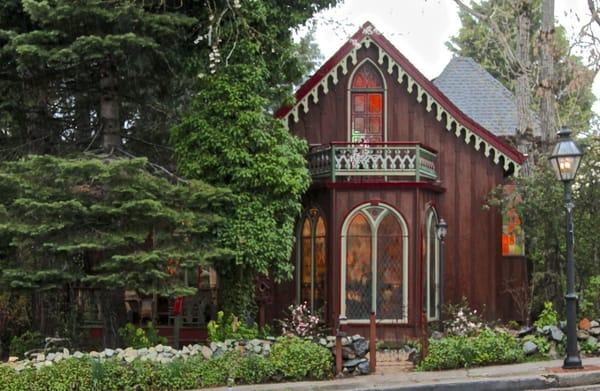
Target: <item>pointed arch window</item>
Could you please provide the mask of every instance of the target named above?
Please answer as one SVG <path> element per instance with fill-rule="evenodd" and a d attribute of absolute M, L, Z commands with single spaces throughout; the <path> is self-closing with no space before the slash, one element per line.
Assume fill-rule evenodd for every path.
<path fill-rule="evenodd" d="M 430 207 L 427 211 L 426 215 L 425 236 L 425 256 L 424 291 L 425 307 L 428 320 L 435 320 L 439 319 L 440 305 L 440 244 L 436 231 L 438 222 L 438 217 L 434 208 Z"/>
<path fill-rule="evenodd" d="M 300 303 L 307 302 L 312 312 L 320 310 L 324 307 L 326 300 L 326 271 L 327 266 L 326 253 L 326 229 L 325 220 L 317 208 L 310 208 L 303 216 L 300 222 L 300 232 L 297 268 L 298 275 L 297 282 L 297 298 Z"/>
<path fill-rule="evenodd" d="M 342 301 L 341 305 L 342 313 L 352 322 L 367 322 L 371 312 L 375 312 L 378 320 L 385 321 L 399 321 L 403 322 L 407 321 L 408 267 L 408 233 L 406 224 L 402 217 L 391 207 L 367 204 L 358 208 L 349 215 L 344 224 L 342 238 Z"/>
<path fill-rule="evenodd" d="M 384 133 L 385 87 L 382 75 L 376 67 L 371 61 L 366 61 L 354 72 L 351 82 L 350 91 L 351 113 L 350 125 L 351 129 L 351 142 L 367 143 L 384 141 Z"/>

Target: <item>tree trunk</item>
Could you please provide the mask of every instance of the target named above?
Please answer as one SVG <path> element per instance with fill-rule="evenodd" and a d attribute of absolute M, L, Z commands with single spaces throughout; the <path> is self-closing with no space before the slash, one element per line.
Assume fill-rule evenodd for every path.
<path fill-rule="evenodd" d="M 554 72 L 553 65 L 554 61 L 553 50 L 554 28 L 554 0 L 544 0 L 542 6 L 542 23 L 540 36 L 541 54 L 541 71 L 539 88 L 539 92 L 541 97 L 540 108 L 541 134 L 543 143 L 547 143 L 554 139 L 555 133 L 555 98 L 553 88 Z"/>
<path fill-rule="evenodd" d="M 109 58 L 101 67 L 100 72 L 100 88 L 101 92 L 100 111 L 100 128 L 102 131 L 102 145 L 104 150 L 109 152 L 115 148 L 120 147 L 122 143 L 121 140 L 119 114 L 119 105 L 117 89 L 118 89 L 118 81 L 116 75 L 116 70 Z"/>
<path fill-rule="evenodd" d="M 517 116 L 518 126 L 516 138 L 517 149 L 525 155 L 529 155 L 531 148 L 531 136 L 532 124 L 530 108 L 531 100 L 531 94 L 529 74 L 530 66 L 530 35 L 531 21 L 530 17 L 531 7 L 531 0 L 517 0 L 517 5 L 519 10 L 518 25 L 518 32 L 516 54 L 518 62 L 515 94 L 517 109 Z M 530 171 L 530 164 L 529 159 L 523 163 L 522 171 L 526 176 Z"/>
<path fill-rule="evenodd" d="M 126 324 L 126 314 L 124 298 L 124 291 L 121 289 L 107 289 L 102 291 L 100 303 L 103 322 L 103 346 L 112 348 L 120 346 L 120 340 L 118 330 Z"/>

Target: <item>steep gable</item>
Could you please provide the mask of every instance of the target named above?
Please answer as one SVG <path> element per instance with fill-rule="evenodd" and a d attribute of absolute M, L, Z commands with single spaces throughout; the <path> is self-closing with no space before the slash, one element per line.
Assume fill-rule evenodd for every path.
<path fill-rule="evenodd" d="M 491 158 L 495 164 L 501 163 L 504 170 L 517 174 L 524 159 L 523 155 L 461 111 L 432 83 L 423 75 L 382 35 L 375 28 L 371 23 L 367 22 L 361 28 L 351 39 L 347 42 L 296 92 L 296 103 L 289 107 L 282 107 L 275 115 L 287 123 L 291 120 L 298 121 L 301 112 L 307 113 L 310 109 L 309 101 L 318 103 L 320 94 L 327 94 L 331 87 L 331 83 L 336 86 L 340 78 L 339 72 L 347 75 L 349 60 L 356 66 L 357 62 L 357 52 L 362 48 L 376 47 L 378 54 L 378 63 L 386 68 L 390 75 L 396 72 L 397 76 L 396 80 L 399 85 L 404 85 L 409 93 L 416 91 L 416 100 L 426 106 L 428 112 L 434 111 L 436 120 L 445 124 L 446 130 L 453 133 L 476 150 Z"/>

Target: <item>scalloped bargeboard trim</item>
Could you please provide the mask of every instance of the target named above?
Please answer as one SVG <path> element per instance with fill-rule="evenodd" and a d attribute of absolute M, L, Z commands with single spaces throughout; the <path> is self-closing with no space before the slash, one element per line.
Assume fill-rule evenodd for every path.
<path fill-rule="evenodd" d="M 407 91 L 410 95 L 417 88 L 417 101 L 421 104 L 425 98 L 427 112 L 431 112 L 435 104 L 436 120 L 440 122 L 445 121 L 445 127 L 448 132 L 453 130 L 457 138 L 462 138 L 467 145 L 474 139 L 473 147 L 479 152 L 483 147 L 483 153 L 488 158 L 493 154 L 493 162 L 498 165 L 502 159 L 504 171 L 509 171 L 511 164 L 517 177 L 522 165 L 513 159 L 458 120 L 445 109 L 442 104 L 433 97 L 387 52 L 379 45 L 371 39 L 371 35 L 379 33 L 369 25 L 361 30 L 364 36 L 361 40 L 351 39 L 352 49 L 324 76 L 309 91 L 281 116 L 282 121 L 287 125 L 291 116 L 295 122 L 299 122 L 299 112 L 308 113 L 310 98 L 316 105 L 319 101 L 319 88 L 325 95 L 330 91 L 329 80 L 336 86 L 339 81 L 339 71 L 345 76 L 348 72 L 348 61 L 352 61 L 353 66 L 357 64 L 357 52 L 364 47 L 368 48 L 373 44 L 378 50 L 378 64 L 383 65 L 387 59 L 387 71 L 390 75 L 397 69 L 397 83 L 403 85 L 405 77 Z"/>

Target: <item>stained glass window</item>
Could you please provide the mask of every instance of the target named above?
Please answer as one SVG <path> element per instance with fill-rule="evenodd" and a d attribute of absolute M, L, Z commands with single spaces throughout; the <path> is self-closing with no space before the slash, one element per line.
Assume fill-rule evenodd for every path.
<path fill-rule="evenodd" d="M 403 295 L 402 272 L 403 265 L 402 258 L 403 254 L 402 243 L 402 231 L 399 223 L 396 217 L 388 213 L 380 223 L 377 236 L 377 318 L 382 319 L 399 319 L 403 317 Z"/>
<path fill-rule="evenodd" d="M 383 93 L 384 95 L 383 81 L 380 73 L 371 62 L 365 62 L 356 72 L 352 80 L 351 107 L 352 114 L 351 123 L 351 142 L 363 143 L 378 142 L 383 142 L 383 120 L 384 104 Z"/>
<path fill-rule="evenodd" d="M 326 273 L 327 269 L 326 250 L 326 230 L 325 221 L 319 213 L 317 209 L 311 209 L 306 214 L 302 222 L 299 241 L 299 266 L 298 293 L 300 302 L 306 302 L 312 311 L 322 309 L 326 301 Z"/>
<path fill-rule="evenodd" d="M 519 194 L 515 190 L 515 185 L 505 185 L 503 191 L 505 196 L 508 200 L 508 204 L 502 214 L 502 256 L 525 256 L 525 240 L 524 231 L 522 227 L 521 220 L 516 208 L 521 201 Z"/>
<path fill-rule="evenodd" d="M 368 320 L 371 312 L 375 311 L 377 319 L 390 320 L 404 319 L 406 314 L 405 279 L 407 264 L 406 253 L 407 237 L 402 227 L 400 219 L 387 208 L 376 206 L 369 206 L 351 216 L 345 234 L 345 273 L 346 277 L 345 286 L 345 315 L 350 320 Z"/>
<path fill-rule="evenodd" d="M 372 271 L 371 263 L 372 253 L 371 249 L 372 243 L 372 235 L 369 223 L 363 214 L 359 213 L 353 219 L 349 226 L 347 238 L 347 253 L 346 258 L 347 262 L 346 281 L 346 315 L 348 319 L 368 319 L 370 314 L 372 305 L 371 301 L 372 293 L 372 279 L 371 275 Z"/>

